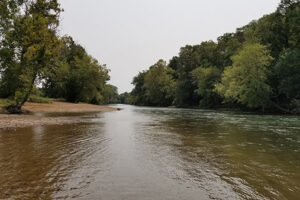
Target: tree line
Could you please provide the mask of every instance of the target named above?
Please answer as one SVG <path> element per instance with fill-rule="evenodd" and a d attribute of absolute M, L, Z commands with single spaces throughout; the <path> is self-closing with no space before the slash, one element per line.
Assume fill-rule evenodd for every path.
<path fill-rule="evenodd" d="M 259 111 L 277 111 L 289 113 L 300 113 L 300 4 L 299 0 L 282 0 L 276 11 L 237 29 L 235 33 L 227 33 L 221 36 L 215 41 L 205 41 L 198 45 L 188 45 L 180 49 L 179 55 L 172 58 L 168 63 L 160 60 L 148 69 L 135 76 L 133 80 L 134 89 L 129 93 L 120 94 L 121 102 L 137 105 L 162 106 L 193 107 L 212 108 L 225 107 Z"/>
<path fill-rule="evenodd" d="M 7 108 L 11 112 L 16 113 L 21 112 L 21 108 L 29 98 L 38 85 L 44 96 L 55 98 L 63 98 L 71 102 L 84 102 L 96 104 L 103 104 L 117 101 L 118 97 L 117 88 L 106 83 L 110 79 L 109 72 L 105 65 L 99 64 L 97 60 L 88 54 L 82 46 L 78 44 L 69 36 L 59 36 L 57 32 L 60 20 L 60 14 L 63 10 L 57 0 L 1 0 L 0 5 L 0 98 L 8 98 L 13 100 L 13 104 Z"/>

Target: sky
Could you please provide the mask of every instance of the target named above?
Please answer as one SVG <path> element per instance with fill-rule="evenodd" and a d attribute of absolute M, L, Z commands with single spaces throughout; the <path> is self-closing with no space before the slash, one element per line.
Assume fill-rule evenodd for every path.
<path fill-rule="evenodd" d="M 216 41 L 217 37 L 229 32 L 234 32 L 237 28 L 247 24 L 254 19 L 258 19 L 264 15 L 273 12 L 281 0 L 168 0 L 59 0 L 64 10 L 61 16 L 62 20 L 60 30 L 61 35 L 69 35 L 86 49 L 88 53 L 98 60 L 102 64 L 106 64 L 110 72 L 111 80 L 108 82 L 118 87 L 119 93 L 130 92 L 133 87 L 131 84 L 133 77 L 143 70 L 147 69 L 161 58 L 168 61 L 174 56 L 178 55 L 180 48 L 188 44 L 192 45 L 199 44 L 204 41 L 211 40 Z"/>

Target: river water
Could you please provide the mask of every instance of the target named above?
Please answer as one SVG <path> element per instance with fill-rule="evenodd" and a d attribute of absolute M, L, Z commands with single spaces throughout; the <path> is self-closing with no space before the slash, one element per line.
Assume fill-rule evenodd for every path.
<path fill-rule="evenodd" d="M 75 117 L 84 119 L 81 123 L 55 126 L 40 126 L 0 131 L 0 199 L 64 199 L 145 200 L 169 200 L 236 199 L 276 199 L 280 200 L 300 198 L 300 117 L 286 116 L 264 116 L 231 112 L 167 108 L 156 108 L 138 107 L 117 105 L 125 109 L 121 111 L 93 114 L 83 114 Z"/>

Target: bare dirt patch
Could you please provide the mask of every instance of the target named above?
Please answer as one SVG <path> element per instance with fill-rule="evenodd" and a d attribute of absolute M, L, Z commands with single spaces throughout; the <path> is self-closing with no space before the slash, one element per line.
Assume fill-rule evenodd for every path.
<path fill-rule="evenodd" d="M 80 104 L 69 103 L 65 102 L 53 101 L 53 102 L 49 104 L 39 103 L 31 103 L 29 102 L 24 105 L 23 109 L 33 113 L 68 113 L 95 112 L 101 112 L 114 111 L 118 109 L 114 108 L 111 107 L 95 105 L 79 103 Z"/>
<path fill-rule="evenodd" d="M 56 101 L 52 101 L 54 102 L 50 104 L 38 103 L 26 103 L 23 108 L 26 112 L 33 113 L 26 115 L 11 115 L 6 113 L 5 110 L 0 108 L 0 124 L 0 129 L 5 129 L 25 127 L 29 126 L 44 125 L 58 125 L 70 123 L 78 123 L 83 121 L 83 118 L 74 116 L 70 117 L 71 116 L 58 116 L 50 117 L 43 114 L 39 115 L 34 113 L 94 113 L 114 111 L 118 110 L 117 108 L 87 104 L 76 104 Z"/>

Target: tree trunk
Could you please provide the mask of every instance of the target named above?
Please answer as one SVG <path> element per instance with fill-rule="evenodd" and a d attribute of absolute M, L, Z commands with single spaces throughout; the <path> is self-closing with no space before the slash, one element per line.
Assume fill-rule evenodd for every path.
<path fill-rule="evenodd" d="M 25 103 L 26 103 L 30 96 L 35 82 L 37 74 L 37 72 L 35 72 L 33 78 L 29 89 L 20 105 L 21 108 Z"/>
<path fill-rule="evenodd" d="M 13 105 L 6 107 L 6 109 L 9 113 L 14 114 L 18 114 L 22 113 L 22 106 L 26 103 L 30 96 L 36 79 L 37 73 L 38 72 L 35 72 L 33 77 L 32 78 L 32 82 L 30 83 L 30 87 L 26 93 L 22 101 L 20 101 L 22 102 L 16 105 Z"/>

